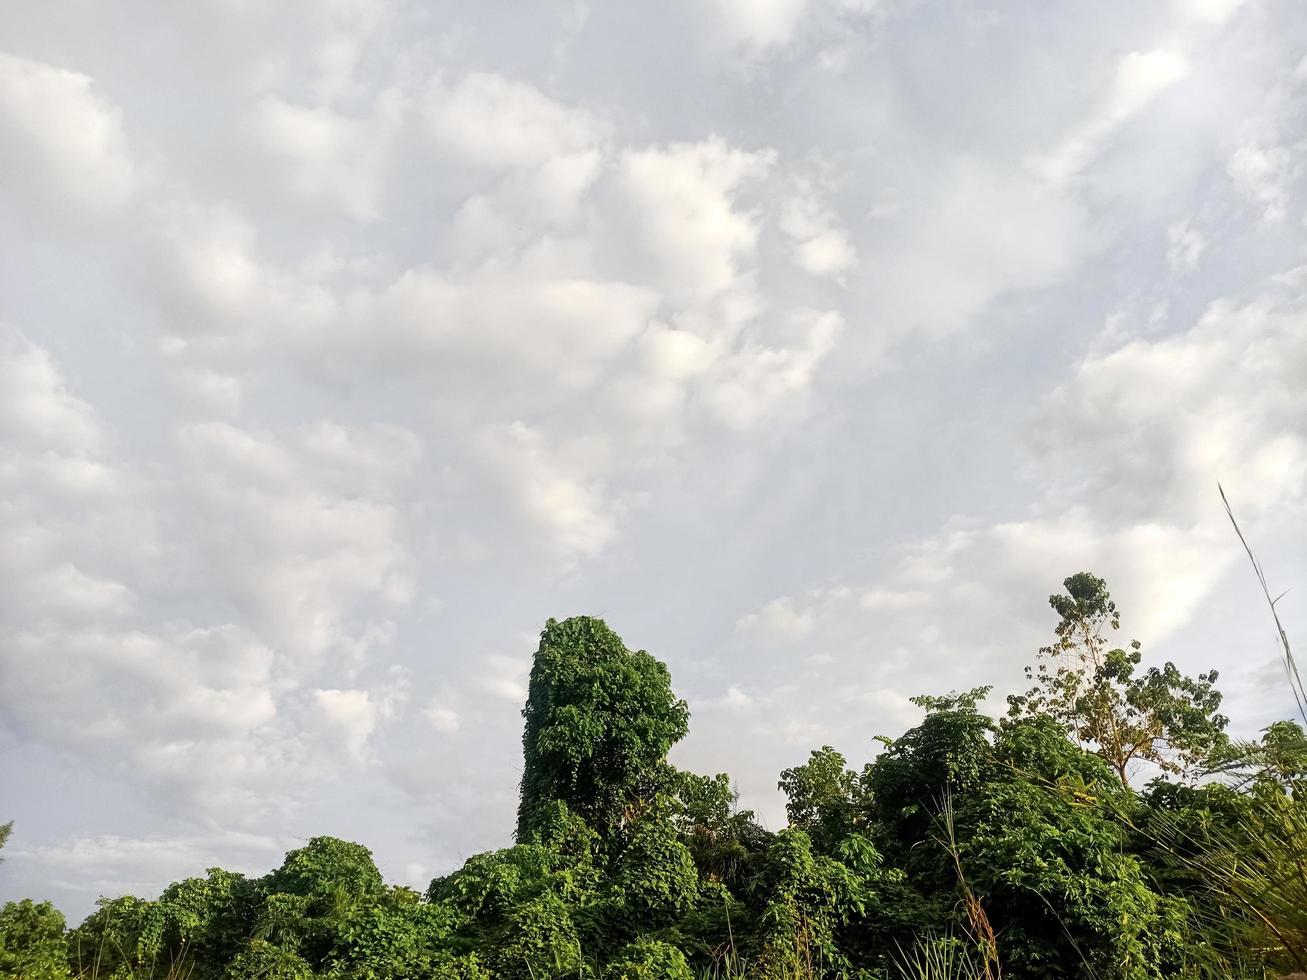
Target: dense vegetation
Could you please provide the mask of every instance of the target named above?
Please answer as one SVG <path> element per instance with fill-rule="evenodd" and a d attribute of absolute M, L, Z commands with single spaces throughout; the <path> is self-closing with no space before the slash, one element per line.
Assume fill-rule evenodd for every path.
<path fill-rule="evenodd" d="M 600 620 L 582 617 L 547 623 L 535 658 L 525 710 L 524 765 L 515 845 L 469 858 L 462 868 L 431 883 L 425 894 L 386 885 L 365 847 L 316 837 L 261 879 L 218 870 L 170 885 L 157 899 L 112 898 L 73 930 L 50 904 L 13 901 L 0 910 L 0 976 L 48 980 L 76 976 L 253 980 L 448 978 L 884 978 L 905 976 L 1046 978 L 1263 977 L 1307 968 L 1307 737 L 1294 721 L 1276 722 L 1252 745 L 1227 739 L 1215 672 L 1187 678 L 1171 664 L 1142 670 L 1139 644 L 1112 645 L 1120 618 L 1102 580 L 1082 572 L 1049 600 L 1059 618 L 1054 639 L 1030 670 L 1030 690 L 1010 698 L 1007 717 L 993 719 L 980 710 L 988 688 L 917 699 L 926 717 L 858 773 L 829 745 L 780 775 L 790 825 L 773 833 L 737 806 L 729 778 L 681 772 L 667 762 L 667 751 L 687 733 L 689 715 L 661 661 L 631 650 Z"/>

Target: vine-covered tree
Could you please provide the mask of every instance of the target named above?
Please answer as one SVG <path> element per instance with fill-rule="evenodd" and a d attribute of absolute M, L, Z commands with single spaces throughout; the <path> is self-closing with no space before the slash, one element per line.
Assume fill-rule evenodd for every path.
<path fill-rule="evenodd" d="M 68 950 L 64 916 L 48 902 L 34 903 L 30 899 L 17 902 L 11 902 L 0 908 L 0 977 L 28 980 L 64 980 L 68 974 Z"/>
<path fill-rule="evenodd" d="M 666 777 L 666 754 L 688 731 L 688 707 L 672 693 L 670 675 L 665 665 L 646 652 L 628 650 L 619 636 L 597 618 L 581 616 L 547 623 L 531 670 L 523 738 L 524 764 L 517 827 L 518 841 L 526 841 L 556 799 L 564 802 L 606 840 L 625 822 L 628 807 L 638 799 L 650 800 Z"/>
<path fill-rule="evenodd" d="M 1186 775 L 1224 745 L 1227 719 L 1218 713 L 1222 695 L 1214 687 L 1217 671 L 1200 674 L 1196 679 L 1182 674 L 1172 662 L 1136 674 L 1142 658 L 1139 640 L 1132 640 L 1128 650 L 1112 646 L 1106 630 L 1120 630 L 1120 615 L 1103 579 L 1085 571 L 1064 579 L 1065 593 L 1049 596 L 1049 603 L 1059 616 L 1054 643 L 1040 649 L 1037 666 L 1025 668 L 1036 684 L 1024 694 L 1009 696 L 1009 718 L 1049 716 L 1063 724 L 1072 736 L 1102 757 L 1126 785 L 1136 762 L 1149 762 L 1166 773 Z"/>

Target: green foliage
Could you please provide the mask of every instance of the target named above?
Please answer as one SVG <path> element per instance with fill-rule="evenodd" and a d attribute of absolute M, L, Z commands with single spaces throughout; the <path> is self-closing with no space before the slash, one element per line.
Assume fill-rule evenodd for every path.
<path fill-rule="evenodd" d="M 829 745 L 780 775 L 790 826 L 773 834 L 739 806 L 729 776 L 680 772 L 666 762 L 667 751 L 687 731 L 687 707 L 672 694 L 667 668 L 644 652 L 632 652 L 599 620 L 580 618 L 547 624 L 533 668 L 524 733 L 524 767 L 516 845 L 468 858 L 460 869 L 433 881 L 425 894 L 386 885 L 366 847 L 332 838 L 316 837 L 257 880 L 217 869 L 170 885 L 156 900 L 108 898 L 71 933 L 53 907 L 20 901 L 0 909 L 0 977 L 60 980 L 71 975 L 107 980 L 504 980 L 728 977 L 761 980 L 887 980 L 892 977 L 1123 980 L 1263 978 L 1265 969 L 1307 969 L 1307 735 L 1293 722 L 1276 722 L 1254 743 L 1227 742 L 1210 673 L 1193 682 L 1169 666 L 1138 673 L 1139 651 L 1108 650 L 1101 631 L 1120 622 L 1104 583 L 1086 573 L 1066 580 L 1067 593 L 1052 598 L 1062 622 L 1036 689 L 1013 699 L 1001 725 L 979 709 L 990 688 L 913 699 L 925 715 L 859 774 Z M 1124 778 L 1135 759 L 1154 763 L 1162 774 L 1138 792 Z M 1218 778 L 1199 785 L 1170 779 L 1199 769 Z"/>
<path fill-rule="evenodd" d="M 262 896 L 254 934 L 300 956 L 316 968 L 329 963 L 348 942 L 359 919 L 370 909 L 393 904 L 394 896 L 389 893 L 367 847 L 329 837 L 313 837 L 305 847 L 287 853 L 282 865 L 258 884 Z"/>
<path fill-rule="evenodd" d="M 971 943 L 952 934 L 938 935 L 927 934 L 917 938 L 910 948 L 897 951 L 893 957 L 895 975 L 902 980 L 982 980 L 985 976 L 984 968 Z"/>
<path fill-rule="evenodd" d="M 386 980 L 393 977 L 424 976 L 436 969 L 452 969 L 441 950 L 452 930 L 454 915 L 448 908 L 423 902 L 418 894 L 406 888 L 395 888 L 376 904 L 359 908 L 337 926 L 329 958 L 329 975 L 361 980 Z"/>
<path fill-rule="evenodd" d="M 635 827 L 630 840 L 613 862 L 607 886 L 609 908 L 632 929 L 656 929 L 670 925 L 690 911 L 698 896 L 698 872 L 693 858 L 670 821 L 663 819 L 644 819 Z"/>
<path fill-rule="evenodd" d="M 757 960 L 765 975 L 787 976 L 796 974 L 832 976 L 852 968 L 835 939 L 838 927 L 867 912 L 867 894 L 860 877 L 840 862 L 813 852 L 810 837 L 802 830 L 788 829 L 780 832 L 766 854 L 761 873 L 755 885 L 756 898 L 760 903 L 761 949 Z"/>
<path fill-rule="evenodd" d="M 166 972 L 171 964 L 164 942 L 166 911 L 159 903 L 127 896 L 113 899 L 101 899 L 97 909 L 70 935 L 70 957 L 76 971 L 83 972 L 94 969 L 98 977 L 119 978 L 151 977 Z"/>
<path fill-rule="evenodd" d="M 499 929 L 485 935 L 486 960 L 494 976 L 518 980 L 574 974 L 583 966 L 583 959 L 579 936 L 565 901 L 554 892 L 545 891 L 519 904 L 515 904 L 504 910 Z"/>
<path fill-rule="evenodd" d="M 866 782 L 871 795 L 873 814 L 888 832 L 890 841 L 900 846 L 895 856 L 904 859 L 914 844 L 933 835 L 935 810 L 946 795 L 961 799 L 978 791 L 992 774 L 991 736 L 995 729 L 993 721 L 979 711 L 978 705 L 991 689 L 984 687 L 944 697 L 915 697 L 912 702 L 925 709 L 926 715 L 922 723 L 896 740 L 883 740 L 887 750 L 867 769 Z"/>
<path fill-rule="evenodd" d="M 1084 571 L 1064 580 L 1065 593 L 1049 596 L 1049 603 L 1060 616 L 1054 644 L 1041 648 L 1037 668 L 1026 668 L 1027 675 L 1034 674 L 1036 683 L 1026 694 L 1009 696 L 1011 718 L 1046 715 L 1062 723 L 1079 742 L 1093 746 L 1125 783 L 1135 762 L 1148 762 L 1165 772 L 1184 775 L 1197 768 L 1224 745 L 1227 719 L 1218 713 L 1222 697 L 1214 686 L 1218 676 L 1215 670 L 1192 678 L 1181 674 L 1171 662 L 1135 675 L 1141 661 L 1140 642 L 1132 640 L 1129 650 L 1111 648 L 1103 629 L 1119 630 L 1120 615 L 1103 580 Z"/>
<path fill-rule="evenodd" d="M 543 811 L 558 799 L 564 802 L 605 839 L 616 833 L 632 804 L 652 797 L 665 770 L 666 753 L 688 730 L 688 707 L 672 693 L 667 667 L 644 651 L 632 652 L 600 619 L 576 617 L 559 622 L 551 619 L 543 632 L 531 671 L 523 737 L 524 761 L 517 835 L 523 841 L 539 823 Z"/>
<path fill-rule="evenodd" d="M 616 960 L 609 964 L 603 974 L 604 980 L 693 980 L 693 976 L 683 953 L 673 945 L 653 939 L 641 938 L 625 947 Z"/>
<path fill-rule="evenodd" d="M 1160 945 L 1173 939 L 1160 898 L 1148 885 L 1138 859 L 1125 852 L 1125 830 L 1101 807 L 1074 794 L 1086 792 L 1076 782 L 1072 794 L 1025 779 L 995 780 L 969 800 L 959 801 L 958 822 L 964 836 L 960 843 L 961 860 L 975 887 L 988 897 L 994 929 L 1003 937 L 1004 961 L 1008 968 L 1028 976 L 1076 974 L 1086 963 L 1092 974 L 1102 977 L 1137 978 L 1163 976 L 1166 952 Z"/>
<path fill-rule="evenodd" d="M 860 776 L 847 768 L 845 757 L 829 745 L 812 752 L 806 764 L 782 771 L 778 787 L 787 797 L 786 808 L 790 826 L 806 830 L 818 851 L 827 852 L 860 827 L 864 820 L 867 805 Z"/>
<path fill-rule="evenodd" d="M 315 837 L 304 847 L 288 853 L 280 867 L 268 876 L 264 887 L 270 892 L 307 897 L 320 909 L 335 908 L 345 904 L 362 904 L 383 893 L 386 887 L 368 849 L 360 845 L 328 837 Z"/>
<path fill-rule="evenodd" d="M 225 974 L 225 980 L 312 980 L 313 974 L 308 964 L 300 957 L 292 952 L 260 939 L 253 939 L 232 961 Z"/>
<path fill-rule="evenodd" d="M 29 900 L 6 903 L 0 910 L 0 977 L 28 980 L 61 980 L 68 977 L 68 960 L 64 916 L 49 903 L 35 903 Z"/>
<path fill-rule="evenodd" d="M 221 976 L 226 966 L 243 947 L 254 926 L 258 893 L 256 884 L 241 875 L 214 868 L 209 870 L 205 878 L 191 878 L 169 885 L 160 897 L 165 923 L 163 939 L 165 948 L 174 951 L 172 958 L 186 957 L 189 975 L 197 980 Z"/>
<path fill-rule="evenodd" d="M 771 837 L 756 821 L 753 811 L 737 809 L 737 796 L 726 773 L 710 777 L 677 771 L 671 782 L 676 801 L 672 817 L 702 879 L 736 890 L 744 888 L 755 868 L 756 859 L 769 845 Z"/>

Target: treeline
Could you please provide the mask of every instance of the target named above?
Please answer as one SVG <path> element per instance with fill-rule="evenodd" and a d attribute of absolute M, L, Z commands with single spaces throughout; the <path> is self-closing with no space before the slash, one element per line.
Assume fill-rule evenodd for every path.
<path fill-rule="evenodd" d="M 17 901 L 0 909 L 0 976 L 37 980 L 84 977 L 216 980 L 575 978 L 987 978 L 1263 978 L 1307 969 L 1307 737 L 1295 721 L 1273 723 L 1254 744 L 1229 740 L 1213 673 L 1187 677 L 1170 664 L 1144 669 L 1139 644 L 1114 645 L 1119 615 L 1102 580 L 1082 572 L 1050 599 L 1059 624 L 1003 719 L 980 710 L 988 689 L 915 699 L 926 717 L 858 772 L 831 746 L 781 774 L 790 825 L 773 833 L 737 805 L 729 778 L 683 772 L 667 763 L 667 751 L 687 733 L 689 715 L 661 661 L 629 648 L 602 621 L 584 616 L 547 624 L 535 656 L 524 714 L 524 767 L 515 845 L 470 858 L 460 870 L 432 882 L 425 893 L 385 885 L 366 847 L 316 837 L 261 879 L 215 869 L 169 886 L 157 899 L 112 898 L 71 931 L 52 905 Z"/>

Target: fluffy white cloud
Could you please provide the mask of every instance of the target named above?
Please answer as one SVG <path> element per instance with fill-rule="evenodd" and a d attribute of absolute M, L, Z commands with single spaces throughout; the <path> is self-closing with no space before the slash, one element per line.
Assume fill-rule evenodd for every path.
<path fill-rule="evenodd" d="M 297 452 L 272 434 L 249 431 L 226 423 L 211 422 L 184 427 L 178 435 L 191 475 L 189 487 L 211 533 L 201 538 L 208 557 L 228 596 L 282 649 L 295 656 L 314 657 L 333 652 L 355 661 L 390 630 L 384 613 L 408 602 L 412 587 L 400 535 L 400 515 L 388 499 L 365 496 L 376 465 L 393 477 L 403 475 L 404 462 L 350 444 L 366 442 L 367 433 L 336 434 L 335 459 L 320 452 L 321 428 L 307 433 L 308 453 Z M 395 431 L 381 430 L 382 445 L 394 444 Z M 400 443 L 412 453 L 412 437 L 400 432 Z M 376 617 L 366 610 L 379 603 Z"/>
<path fill-rule="evenodd" d="M 474 163 L 493 168 L 537 167 L 595 148 L 600 139 L 600 127 L 590 115 L 550 99 L 533 86 L 493 73 L 471 72 L 452 87 L 438 86 L 430 96 L 427 114 L 436 139 Z"/>
<path fill-rule="evenodd" d="M 736 207 L 735 196 L 742 187 L 765 176 L 775 164 L 776 154 L 769 150 L 745 151 L 731 146 L 718 137 L 707 140 L 624 152 L 620 166 L 620 180 L 639 241 L 654 264 L 656 280 L 666 295 L 679 302 L 697 302 L 714 298 L 737 284 L 742 262 L 751 259 L 758 241 L 759 221 L 755 215 Z"/>
<path fill-rule="evenodd" d="M 1140 518 L 1191 525 L 1213 513 L 1213 488 L 1219 480 L 1258 516 L 1289 508 L 1302 495 L 1307 469 L 1307 402 L 1300 382 L 1304 368 L 1302 337 L 1307 317 L 1295 287 L 1275 287 L 1248 303 L 1216 302 L 1188 331 L 1156 339 L 1136 339 L 1084 361 L 1069 380 L 1050 394 L 1034 441 L 1048 471 L 1057 473 L 1064 487 L 1120 519 Z"/>
<path fill-rule="evenodd" d="M 950 161 L 927 180 L 908 174 L 902 199 L 877 220 L 865 264 L 876 269 L 874 304 L 881 321 L 862 340 L 883 344 L 910 334 L 946 335 L 976 327 L 990 303 L 1007 294 L 1049 286 L 1073 268 L 1086 248 L 1087 224 L 1083 206 L 1066 194 L 1049 189 L 1037 179 L 993 162 L 966 158 Z"/>
<path fill-rule="evenodd" d="M 830 20 L 850 16 L 865 16 L 879 7 L 878 0 L 713 0 L 720 28 L 731 42 L 750 54 L 761 54 L 784 48 L 802 32 L 806 22 L 816 21 L 823 26 Z"/>
<path fill-rule="evenodd" d="M 789 398 L 807 391 L 819 365 L 834 348 L 844 327 L 843 318 L 836 312 L 804 311 L 793 316 L 792 322 L 798 341 L 786 347 L 747 343 L 736 353 L 724 359 L 704 396 L 728 425 L 743 429 L 754 425 Z"/>
<path fill-rule="evenodd" d="M 1245 4 L 1247 0 L 1173 0 L 1173 6 L 1181 16 L 1200 22 L 1220 25 L 1232 18 Z"/>
<path fill-rule="evenodd" d="M 313 692 L 315 707 L 351 756 L 358 760 L 364 760 L 368 743 L 381 719 L 394 712 L 394 704 L 386 700 L 377 700 L 368 690 L 348 689 L 321 689 Z"/>
<path fill-rule="evenodd" d="M 388 130 L 399 110 L 397 105 L 383 105 L 382 110 L 390 112 L 391 120 L 367 121 L 348 117 L 327 107 L 298 105 L 269 95 L 258 103 L 251 121 L 252 132 L 266 151 L 286 166 L 284 177 L 287 188 L 293 193 L 310 200 L 328 202 L 356 219 L 374 219 L 378 218 Z"/>
<path fill-rule="evenodd" d="M 778 226 L 793 241 L 793 253 L 797 264 L 810 274 L 842 281 L 845 274 L 854 268 L 857 260 L 856 251 L 847 232 L 839 226 L 834 214 L 819 198 L 809 182 L 801 182 L 796 189 L 796 193 L 783 204 Z"/>
<path fill-rule="evenodd" d="M 274 838 L 235 830 L 180 836 L 130 837 L 99 835 L 61 838 L 46 844 L 25 847 L 20 843 L 6 850 L 11 871 L 39 886 L 38 876 L 45 878 L 45 888 L 65 889 L 79 895 L 86 906 L 99 897 L 114 897 L 124 894 L 155 898 L 170 882 L 203 874 L 206 868 L 219 866 L 256 877 L 277 866 L 285 852 L 298 845 L 294 838 Z"/>
<path fill-rule="evenodd" d="M 0 52 L 0 155 L 10 180 L 19 180 L 26 188 L 52 199 L 57 209 L 67 202 L 94 214 L 121 208 L 132 196 L 137 184 L 137 170 L 122 126 L 122 111 L 97 92 L 89 75 Z"/>
<path fill-rule="evenodd" d="M 442 704 L 438 701 L 434 701 L 427 706 L 423 713 L 433 729 L 443 734 L 453 734 L 461 729 L 462 721 L 461 717 L 457 711 Z"/>
<path fill-rule="evenodd" d="M 390 611 L 406 602 L 411 589 L 386 488 L 410 472 L 420 452 L 415 436 L 396 426 L 348 428 L 324 421 L 281 439 L 213 421 L 184 427 L 179 436 L 194 481 L 162 482 L 137 477 L 97 411 L 71 391 L 49 352 L 10 335 L 0 360 L 5 396 L 0 403 L 0 427 L 7 453 L 0 480 L 8 504 L 0 514 L 4 541 L 0 669 L 7 679 L 0 696 L 9 725 L 25 736 L 91 760 L 127 765 L 134 780 L 186 809 L 250 821 L 265 812 L 274 783 L 286 790 L 281 803 L 293 806 L 295 788 L 336 757 L 335 746 L 360 759 L 375 727 L 398 709 L 396 683 L 312 695 L 318 721 L 306 710 L 307 658 L 329 652 L 357 672 L 371 650 L 389 641 L 387 621 L 357 606 Z M 184 540 L 171 540 L 159 531 L 192 514 L 203 516 Z M 68 521 L 59 495 L 76 491 L 86 517 Z M 67 475 L 89 470 L 99 476 L 75 481 Z"/>
<path fill-rule="evenodd" d="M 480 440 L 480 455 L 493 480 L 512 503 L 519 516 L 543 531 L 556 548 L 571 561 L 598 554 L 617 534 L 615 505 L 608 495 L 602 480 L 594 475 L 599 463 L 585 454 L 568 456 L 563 446 L 551 445 L 542 433 L 519 421 L 487 430 Z"/>
<path fill-rule="evenodd" d="M 1053 185 L 1065 184 L 1083 170 L 1111 133 L 1167 90 L 1190 74 L 1190 67 L 1183 57 L 1172 51 L 1158 49 L 1145 52 L 1134 51 L 1124 56 L 1118 64 L 1110 89 L 1086 120 L 1063 140 L 1051 153 L 1033 162 L 1036 172 Z"/>
<path fill-rule="evenodd" d="M 0 430 L 13 444 L 53 451 L 83 453 L 97 451 L 102 441 L 101 427 L 92 407 L 69 392 L 48 352 L 32 344 L 12 331 L 4 331 L 0 351 Z"/>
<path fill-rule="evenodd" d="M 1227 170 L 1235 190 L 1260 212 L 1261 220 L 1268 225 L 1283 221 L 1287 213 L 1289 184 L 1296 172 L 1297 166 L 1290 150 L 1280 145 L 1252 142 L 1237 148 L 1228 161 Z"/>
<path fill-rule="evenodd" d="M 547 243 L 515 261 L 494 260 L 457 277 L 428 268 L 412 268 L 352 313 L 358 345 L 375 350 L 389 348 L 404 357 L 419 356 L 433 361 L 462 360 L 465 365 L 491 366 L 499 372 L 514 366 L 548 385 L 574 387 L 591 385 L 607 361 L 640 332 L 656 307 L 657 294 L 638 285 L 595 278 Z"/>

